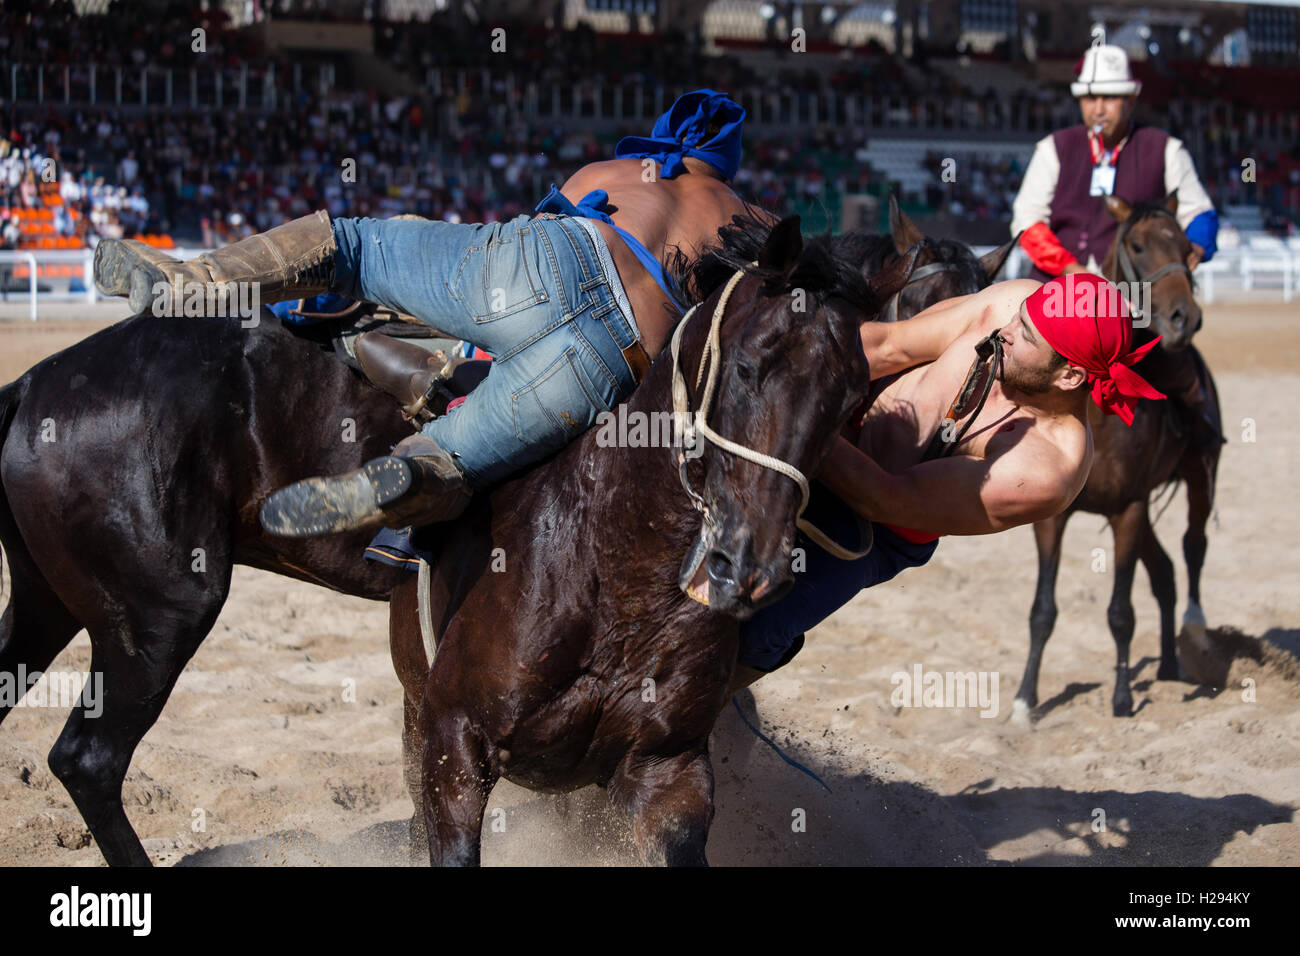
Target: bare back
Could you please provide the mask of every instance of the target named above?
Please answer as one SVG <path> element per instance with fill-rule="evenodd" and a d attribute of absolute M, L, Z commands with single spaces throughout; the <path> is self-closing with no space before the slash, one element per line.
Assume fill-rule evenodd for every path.
<path fill-rule="evenodd" d="M 653 165 L 654 179 L 647 182 L 643 176 L 649 168 L 640 159 L 626 158 L 587 164 L 564 183 L 561 192 L 575 203 L 591 190 L 604 189 L 608 194 L 614 223 L 634 236 L 661 262 L 666 254 L 677 249 L 692 259 L 717 240 L 717 230 L 747 208 L 741 199 L 721 180 L 701 172 L 689 172 L 670 179 L 659 179 L 660 167 Z M 613 229 L 598 220 L 596 226 L 606 238 L 620 278 L 628 294 L 647 351 L 652 358 L 663 349 L 680 315 L 648 272 Z"/>

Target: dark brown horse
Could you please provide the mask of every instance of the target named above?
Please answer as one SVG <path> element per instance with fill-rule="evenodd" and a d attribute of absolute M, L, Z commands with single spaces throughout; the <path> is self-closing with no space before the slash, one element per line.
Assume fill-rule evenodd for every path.
<path fill-rule="evenodd" d="M 551 465 L 502 484 L 442 532 L 431 588 L 433 617 L 442 638 L 430 670 L 415 653 L 398 665 L 409 699 L 420 702 L 414 751 L 422 753 L 422 794 L 431 860 L 436 864 L 477 864 L 487 795 L 500 776 L 536 790 L 567 791 L 597 782 L 628 815 L 642 857 L 671 864 L 702 864 L 714 802 L 708 739 L 736 663 L 739 622 L 792 587 L 791 555 L 801 487 L 790 477 L 709 445 L 693 478 L 708 513 L 703 522 L 679 480 L 679 447 L 602 447 L 593 430 L 560 452 Z M 803 244 L 796 218 L 775 226 L 759 251 L 755 268 L 725 249 L 709 255 L 736 279 L 708 295 L 681 332 L 682 367 L 692 410 L 699 407 L 698 368 L 716 308 L 721 316 L 719 374 L 709 425 L 731 441 L 814 475 L 847 418 L 869 392 L 869 375 L 858 332 L 861 321 L 878 316 L 912 271 L 917 251 L 869 278 L 825 236 Z M 626 405 L 628 421 L 651 421 L 672 411 L 673 361 L 665 353 Z M 679 588 L 679 562 L 702 540 L 710 584 L 710 607 L 694 603 Z"/>
<path fill-rule="evenodd" d="M 1149 503 L 1153 490 L 1179 479 L 1186 484 L 1189 514 L 1183 545 L 1189 580 L 1189 600 L 1184 625 L 1204 627 L 1199 588 L 1207 542 L 1205 526 L 1211 511 L 1219 456 L 1220 411 L 1213 380 L 1190 339 L 1201 325 L 1201 312 L 1194 299 L 1190 272 L 1182 265 L 1192 247 L 1173 216 L 1177 196 L 1169 196 L 1164 203 L 1132 206 L 1112 195 L 1107 207 L 1121 224 L 1102 270 L 1114 282 L 1149 283 L 1142 293 L 1149 310 L 1149 326 L 1134 329 L 1135 346 L 1161 335 L 1161 345 L 1134 368 L 1171 400 L 1140 400 L 1131 428 L 1090 403 L 1089 418 L 1095 449 L 1093 469 L 1083 490 L 1065 513 L 1034 524 L 1039 563 L 1037 591 L 1030 616 L 1031 647 L 1024 675 L 1013 706 L 1013 716 L 1023 721 L 1038 704 L 1037 687 L 1042 654 L 1056 619 L 1055 587 L 1063 532 L 1070 515 L 1079 511 L 1107 516 L 1114 539 L 1114 578 L 1108 620 L 1117 651 L 1113 715 L 1132 715 L 1129 655 L 1135 624 L 1131 593 L 1137 560 L 1145 565 L 1160 611 L 1161 656 L 1157 680 L 1179 679 L 1174 619 L 1176 592 L 1173 564 L 1157 538 L 1150 519 Z M 1191 410 L 1181 397 L 1191 393 L 1202 374 L 1208 386 L 1209 405 Z"/>

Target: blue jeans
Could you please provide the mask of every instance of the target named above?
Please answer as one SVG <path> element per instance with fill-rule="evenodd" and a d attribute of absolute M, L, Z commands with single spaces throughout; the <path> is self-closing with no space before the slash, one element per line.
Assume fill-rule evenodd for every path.
<path fill-rule="evenodd" d="M 919 544 L 905 540 L 881 524 L 872 522 L 873 546 L 866 556 L 851 562 L 834 557 L 807 538 L 801 530 L 796 536 L 796 547 L 803 549 L 806 562 L 804 569 L 795 573 L 795 587 L 780 600 L 762 609 L 741 625 L 738 663 L 767 673 L 787 663 L 798 649 L 797 644 L 804 633 L 819 624 L 864 589 L 892 579 L 905 568 L 924 565 L 937 549 L 937 541 Z M 860 549 L 858 526 L 848 506 L 814 481 L 805 517 L 837 543 L 854 550 Z"/>
<path fill-rule="evenodd" d="M 334 219 L 337 248 L 335 291 L 404 312 L 450 336 L 468 341 L 494 355 L 492 371 L 460 407 L 424 426 L 424 432 L 456 457 L 472 487 L 484 487 L 558 450 L 597 422 L 597 415 L 618 405 L 636 387 L 633 373 L 621 351 L 639 339 L 631 308 L 601 233 L 587 220 L 546 215 L 519 217 L 507 223 L 471 224 L 408 220 Z"/>

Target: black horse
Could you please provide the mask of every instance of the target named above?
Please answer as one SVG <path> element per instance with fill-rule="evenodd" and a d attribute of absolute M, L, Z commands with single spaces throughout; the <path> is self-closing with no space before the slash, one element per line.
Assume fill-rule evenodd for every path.
<path fill-rule="evenodd" d="M 1055 587 L 1063 532 L 1070 515 L 1079 511 L 1107 516 L 1114 539 L 1114 580 L 1107 618 L 1117 651 L 1116 680 L 1112 704 L 1114 717 L 1133 714 L 1129 654 L 1135 623 L 1131 594 L 1137 560 L 1144 564 L 1160 610 L 1161 654 L 1157 680 L 1179 679 L 1175 626 L 1176 587 L 1173 564 L 1155 534 L 1148 507 L 1152 492 L 1170 482 L 1184 481 L 1188 497 L 1188 527 L 1182 543 L 1188 572 L 1189 602 L 1183 623 L 1194 633 L 1205 626 L 1198 588 L 1207 545 L 1205 527 L 1213 505 L 1220 446 L 1221 416 L 1213 377 L 1190 340 L 1201 324 L 1201 312 L 1194 299 L 1190 272 L 1177 264 L 1185 262 L 1191 245 L 1173 217 L 1176 195 L 1160 203 L 1130 205 L 1111 195 L 1106 205 L 1121 224 L 1102 270 L 1111 281 L 1149 282 L 1150 327 L 1135 329 L 1134 345 L 1140 345 L 1161 334 L 1161 347 L 1150 352 L 1134 369 L 1171 400 L 1140 400 L 1131 426 L 1089 404 L 1089 419 L 1094 441 L 1094 464 L 1083 490 L 1066 512 L 1034 524 L 1039 563 L 1038 582 L 1030 619 L 1031 646 L 1022 681 L 1013 706 L 1013 717 L 1026 721 L 1038 703 L 1037 685 L 1042 655 L 1056 619 Z M 1210 402 L 1198 410 L 1183 401 L 1200 380 L 1205 381 Z"/>
<path fill-rule="evenodd" d="M 123 321 L 42 362 L 0 392 L 0 541 L 8 558 L 13 593 L 0 621 L 0 672 L 44 670 L 83 626 L 93 642 L 91 672 L 103 675 L 103 713 L 94 720 L 78 704 L 49 755 L 49 766 L 70 793 L 109 864 L 148 864 L 149 860 L 122 808 L 121 787 L 135 748 L 160 713 L 182 669 L 213 625 L 227 597 L 234 563 L 261 568 L 365 598 L 384 600 L 409 574 L 359 559 L 369 536 L 352 534 L 318 539 L 281 539 L 264 535 L 257 519 L 259 503 L 276 487 L 324 471 L 341 471 L 380 453 L 409 433 L 394 404 L 317 344 L 294 335 L 266 310 L 255 329 L 221 318 L 161 318 L 145 314 Z"/>
<path fill-rule="evenodd" d="M 148 864 L 148 858 L 121 806 L 121 787 L 135 748 L 158 716 L 181 670 L 206 635 L 226 599 L 234 563 L 257 567 L 361 597 L 392 601 L 391 638 L 398 672 L 427 665 L 416 631 L 414 574 L 359 560 L 367 535 L 291 540 L 266 536 L 257 521 L 258 507 L 271 490 L 309 475 L 341 472 L 388 450 L 410 432 L 392 401 L 338 361 L 329 349 L 291 333 L 266 311 L 251 330 L 221 318 L 174 319 L 140 315 L 115 325 L 42 362 L 0 392 L 0 536 L 14 586 L 0 622 L 0 672 L 43 670 L 83 626 L 92 637 L 92 670 L 103 675 L 105 712 L 93 721 L 76 707 L 50 755 L 50 767 L 68 789 L 109 864 Z M 926 241 L 916 261 L 939 267 L 908 291 L 927 298 L 898 309 L 901 315 L 948 296 L 976 291 L 996 273 L 1011 246 L 977 261 L 963 245 Z M 905 217 L 895 220 L 895 237 L 847 236 L 845 248 L 874 270 L 897 259 L 898 235 L 916 233 Z M 732 244 L 753 259 L 762 238 L 748 229 Z M 418 700 L 406 702 L 407 735 L 416 721 Z M 422 811 L 413 823 L 422 832 Z"/>

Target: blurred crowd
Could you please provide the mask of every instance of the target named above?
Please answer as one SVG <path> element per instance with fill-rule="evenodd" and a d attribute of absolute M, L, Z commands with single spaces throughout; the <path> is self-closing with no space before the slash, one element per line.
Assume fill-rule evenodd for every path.
<path fill-rule="evenodd" d="M 938 104 L 974 111 L 985 128 L 1000 129 L 1010 110 L 1059 111 L 1063 91 L 1026 91 L 1009 95 L 963 89 L 937 71 L 919 71 L 879 49 L 844 59 L 829 69 L 806 70 L 797 56 L 780 57 L 775 69 L 754 69 L 735 56 L 705 56 L 698 36 L 599 35 L 589 29 L 555 30 L 536 24 L 506 24 L 507 59 L 489 51 L 481 32 L 438 13 L 426 22 L 373 23 L 376 49 L 387 63 L 421 81 L 419 95 L 399 96 L 352 90 L 346 77 L 324 96 L 287 88 L 278 110 L 136 110 L 0 103 L 0 243 L 13 244 L 20 211 L 41 209 L 41 241 L 71 239 L 92 244 L 99 238 L 145 234 L 211 247 L 323 206 L 336 215 L 388 216 L 404 212 L 453 221 L 498 221 L 530 209 L 549 187 L 589 161 L 609 157 L 619 136 L 649 130 L 625 128 L 598 134 L 589 124 L 524 120 L 520 100 L 524 80 L 573 91 L 578 100 L 620 83 L 690 77 L 693 83 L 726 90 L 833 91 L 846 95 L 894 96 L 917 125 L 934 125 L 939 118 L 919 113 Z M 0 60 L 192 66 L 189 32 L 201 23 L 209 55 L 231 65 L 254 58 L 262 68 L 271 60 L 253 49 L 247 33 L 229 30 L 224 14 L 174 2 L 162 9 L 115 0 L 101 16 L 77 17 L 69 0 L 5 0 L 0 19 Z M 866 136 L 831 121 L 791 139 L 750 135 L 736 188 L 744 196 L 783 213 L 835 206 L 847 194 L 870 191 L 882 197 L 889 186 L 865 161 Z M 1200 162 L 1200 173 L 1216 203 L 1259 202 L 1277 211 L 1300 209 L 1300 144 L 1294 151 L 1259 150 L 1257 183 L 1241 181 L 1240 136 L 1214 128 Z M 933 180 L 913 201 L 957 220 L 1006 221 L 1024 169 L 1014 155 L 957 155 L 963 173 L 955 183 L 942 182 L 937 154 L 924 158 Z M 454 82 L 457 70 L 471 70 L 469 83 Z"/>
<path fill-rule="evenodd" d="M 160 5 L 130 0 L 106 0 L 93 6 L 94 14 L 78 15 L 72 0 L 3 0 L 0 9 L 0 59 L 58 65 L 94 62 L 106 65 L 193 66 L 193 29 L 203 27 L 204 53 L 215 60 L 237 63 L 261 54 L 249 35 L 229 29 L 229 19 L 218 3 L 212 3 L 209 10 L 200 9 L 198 3 L 172 2 Z"/>

